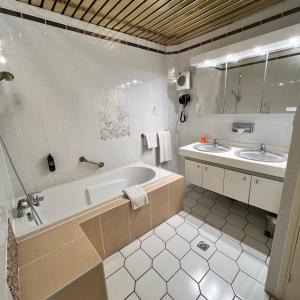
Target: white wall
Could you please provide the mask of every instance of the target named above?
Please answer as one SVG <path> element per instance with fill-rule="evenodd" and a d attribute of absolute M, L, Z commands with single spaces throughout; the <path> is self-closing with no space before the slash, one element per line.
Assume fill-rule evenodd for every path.
<path fill-rule="evenodd" d="M 1 70 L 7 69 L 15 75 L 15 80 L 1 85 L 0 94 L 1 99 L 0 110 L 0 130 L 18 170 L 29 192 L 42 189 L 94 174 L 99 171 L 95 166 L 81 165 L 77 161 L 81 154 L 94 161 L 104 161 L 105 167 L 100 171 L 105 171 L 138 161 L 142 159 L 142 146 L 141 133 L 167 128 L 167 118 L 166 63 L 164 55 L 110 42 L 9 16 L 0 15 L 0 39 L 1 43 L 0 54 L 2 58 Z M 98 106 L 105 94 L 120 88 L 124 95 L 123 99 L 128 105 L 130 137 L 117 138 L 105 141 L 100 139 L 99 130 Z M 45 158 L 50 153 L 55 157 L 57 172 L 49 173 Z M 22 192 L 15 176 L 10 172 L 14 189 L 17 195 Z M 138 79 L 138 83 L 122 89 L 121 85 Z M 113 102 L 119 100 L 111 98 Z"/>

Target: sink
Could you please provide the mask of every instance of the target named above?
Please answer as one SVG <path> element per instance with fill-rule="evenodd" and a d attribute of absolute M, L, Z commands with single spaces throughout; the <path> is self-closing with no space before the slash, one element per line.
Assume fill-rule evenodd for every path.
<path fill-rule="evenodd" d="M 259 150 L 252 150 L 242 149 L 235 152 L 235 154 L 240 157 L 251 160 L 259 161 L 264 162 L 275 162 L 273 163 L 279 162 L 283 162 L 287 160 L 287 155 L 283 155 L 274 153 L 269 151 L 262 152 Z"/>
<path fill-rule="evenodd" d="M 199 151 L 207 152 L 218 153 L 222 153 L 227 152 L 231 150 L 231 147 L 230 147 L 223 145 L 217 144 L 219 145 L 209 144 L 201 144 L 199 143 L 194 145 L 194 149 L 195 149 Z"/>

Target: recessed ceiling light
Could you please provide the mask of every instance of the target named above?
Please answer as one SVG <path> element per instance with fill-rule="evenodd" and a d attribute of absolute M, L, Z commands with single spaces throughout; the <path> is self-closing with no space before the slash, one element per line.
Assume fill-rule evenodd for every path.
<path fill-rule="evenodd" d="M 294 47 L 296 47 L 300 46 L 300 40 L 298 38 L 294 37 L 289 40 L 289 44 Z"/>

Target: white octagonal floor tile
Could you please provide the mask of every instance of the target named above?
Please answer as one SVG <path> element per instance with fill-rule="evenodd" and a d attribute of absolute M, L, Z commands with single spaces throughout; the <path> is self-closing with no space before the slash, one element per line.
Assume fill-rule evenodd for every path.
<path fill-rule="evenodd" d="M 218 251 L 216 251 L 209 260 L 209 264 L 212 270 L 228 282 L 232 283 L 239 270 L 238 266 L 235 261 L 231 259 L 224 254 Z"/>
<path fill-rule="evenodd" d="M 212 300 L 232 300 L 234 296 L 234 294 L 231 285 L 215 273 L 214 272 L 210 270 L 205 276 L 200 283 L 201 294 L 203 294 L 207 299 Z"/>
<path fill-rule="evenodd" d="M 231 239 L 227 236 L 226 235 L 222 235 L 218 240 L 216 243 L 216 245 L 217 249 L 231 258 L 235 260 L 239 257 L 243 249 L 242 248 L 239 243 Z"/>
<path fill-rule="evenodd" d="M 173 227 L 176 228 L 182 224 L 183 222 L 184 224 L 184 217 L 188 215 L 186 212 L 181 212 L 178 214 L 183 214 L 181 215 L 177 215 L 177 214 L 167 220 L 166 222 Z"/>
<path fill-rule="evenodd" d="M 206 207 L 200 204 L 198 204 L 192 208 L 192 211 L 201 217 L 204 218 L 210 213 L 210 210 Z"/>
<path fill-rule="evenodd" d="M 242 203 L 234 203 L 230 208 L 231 211 L 240 216 L 244 218 L 246 217 L 249 212 L 246 205 L 242 205 Z"/>
<path fill-rule="evenodd" d="M 188 197 L 193 199 L 198 200 L 201 196 L 202 195 L 198 192 L 193 190 L 194 191 L 192 191 L 188 193 Z"/>
<path fill-rule="evenodd" d="M 230 212 L 227 208 L 219 204 L 216 204 L 216 205 L 212 207 L 211 211 L 215 214 L 222 218 L 225 218 Z"/>
<path fill-rule="evenodd" d="M 165 293 L 166 295 L 166 284 L 164 280 L 152 269 L 150 269 L 147 273 L 142 276 L 136 283 L 136 287 L 135 290 L 140 299 L 147 300 L 158 300 L 162 298 Z"/>
<path fill-rule="evenodd" d="M 244 251 L 241 255 L 237 261 L 238 264 L 241 270 L 257 280 L 258 281 L 263 284 L 265 284 L 267 276 L 268 268 L 265 262 L 264 262 L 250 254 Z"/>
<path fill-rule="evenodd" d="M 192 278 L 198 282 L 200 282 L 200 281 L 209 269 L 209 267 L 207 261 L 193 251 L 189 251 L 181 260 L 181 266 L 184 271 L 189 274 Z"/>
<path fill-rule="evenodd" d="M 183 201 L 183 206 L 188 208 L 192 208 L 193 207 L 197 204 L 197 200 L 193 199 L 189 197 L 185 197 Z"/>
<path fill-rule="evenodd" d="M 140 300 L 136 294 L 137 293 L 133 293 L 127 298 L 125 299 L 127 300 Z"/>
<path fill-rule="evenodd" d="M 226 222 L 223 218 L 213 213 L 210 213 L 207 217 L 206 215 L 205 221 L 209 224 L 216 228 L 217 228 L 221 229 L 219 228 L 223 227 Z"/>
<path fill-rule="evenodd" d="M 150 237 L 146 239 L 142 242 L 141 247 L 149 256 L 153 258 L 154 257 L 162 251 L 165 247 L 165 245 L 163 241 L 155 235 L 151 235 Z"/>
<path fill-rule="evenodd" d="M 215 244 L 211 242 L 211 241 L 200 235 L 199 235 L 192 241 L 191 246 L 194 251 L 200 255 L 205 259 L 208 260 L 216 250 Z M 198 245 L 203 243 L 203 242 L 209 246 L 207 250 L 205 251 L 198 247 Z"/>
<path fill-rule="evenodd" d="M 193 240 L 198 234 L 198 232 L 196 228 L 192 226 L 185 222 L 176 229 L 177 233 L 178 234 L 182 237 L 189 242 Z"/>
<path fill-rule="evenodd" d="M 206 223 L 198 229 L 199 233 L 203 236 L 207 238 L 213 242 L 216 242 L 217 240 L 221 235 L 221 231 L 213 226 Z"/>
<path fill-rule="evenodd" d="M 235 292 L 238 297 L 244 300 L 265 300 L 269 299 L 269 295 L 265 292 L 264 287 L 265 286 L 261 284 L 246 274 L 240 271 L 237 276 L 233 283 L 233 288 Z"/>
<path fill-rule="evenodd" d="M 175 229 L 173 227 L 166 223 L 162 223 L 157 227 L 155 228 L 154 233 L 160 238 L 164 241 L 166 241 L 171 238 L 171 237 L 175 235 Z"/>
<path fill-rule="evenodd" d="M 204 224 L 204 223 L 203 219 L 199 216 L 193 213 L 190 214 L 189 213 L 187 217 L 186 215 L 185 222 L 187 223 L 197 228 L 198 228 Z"/>
<path fill-rule="evenodd" d="M 227 224 L 226 223 L 222 229 L 222 232 L 227 236 L 237 242 L 239 242 L 245 237 L 245 233 L 239 228 L 228 223 Z"/>
<path fill-rule="evenodd" d="M 115 253 L 104 260 L 103 263 L 104 270 L 105 276 L 106 278 L 110 276 L 113 273 L 122 267 L 124 264 L 125 259 L 124 258 L 121 254 L 120 252 L 117 252 Z"/>
<path fill-rule="evenodd" d="M 187 275 L 184 271 L 180 270 L 171 278 L 167 285 L 168 287 L 168 292 L 174 300 L 191 300 L 196 299 L 199 297 L 200 293 L 199 287 L 197 283 Z"/>
<path fill-rule="evenodd" d="M 161 299 L 164 300 L 174 300 L 167 294 Z"/>
<path fill-rule="evenodd" d="M 264 229 L 251 223 L 248 223 L 244 230 L 246 234 L 259 241 L 263 243 L 267 243 L 268 239 L 269 238 L 264 235 Z"/>
<path fill-rule="evenodd" d="M 199 200 L 198 198 L 198 204 L 200 204 L 208 208 L 210 208 L 214 206 L 215 205 L 215 201 L 204 196 L 201 196 Z"/>
<path fill-rule="evenodd" d="M 153 259 L 153 268 L 167 281 L 171 278 L 180 267 L 179 260 L 172 255 L 169 251 L 165 250 Z"/>
<path fill-rule="evenodd" d="M 149 269 L 151 268 L 151 264 L 152 262 L 145 252 L 140 249 L 134 253 L 126 259 L 125 264 L 125 265 L 127 269 L 133 277 L 135 279 L 137 279 L 142 275 Z"/>
<path fill-rule="evenodd" d="M 248 221 L 244 218 L 234 213 L 230 213 L 226 218 L 227 222 L 241 229 L 242 229 L 246 226 L 247 222 Z"/>
<path fill-rule="evenodd" d="M 140 248 L 140 245 L 141 243 L 138 239 L 134 241 L 133 242 L 126 246 L 122 249 L 120 251 L 124 257 L 127 257 L 133 253 Z"/>
<path fill-rule="evenodd" d="M 166 248 L 174 255 L 179 259 L 180 259 L 190 250 L 190 246 L 188 242 L 178 235 L 176 235 L 169 240 L 168 240 L 166 244 Z"/>
<path fill-rule="evenodd" d="M 109 300 L 123 300 L 128 296 L 134 291 L 134 281 L 125 268 L 122 268 L 107 279 L 106 282 L 108 297 Z"/>
<path fill-rule="evenodd" d="M 140 237 L 139 238 L 140 241 L 142 241 L 146 239 L 152 235 L 153 234 L 153 230 L 151 230 L 149 231 Z"/>
<path fill-rule="evenodd" d="M 242 242 L 241 245 L 244 250 L 262 260 L 262 261 L 266 261 L 270 251 L 268 247 L 264 244 L 248 236 L 246 236 Z"/>

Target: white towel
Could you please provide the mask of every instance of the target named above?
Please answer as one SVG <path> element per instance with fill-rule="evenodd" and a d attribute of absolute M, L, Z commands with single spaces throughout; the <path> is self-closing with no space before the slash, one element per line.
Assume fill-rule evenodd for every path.
<path fill-rule="evenodd" d="M 144 136 L 145 146 L 149 149 L 156 148 L 157 146 L 157 138 L 156 133 L 148 133 L 144 134 Z"/>
<path fill-rule="evenodd" d="M 128 188 L 124 189 L 124 192 L 127 196 L 131 202 L 131 206 L 133 210 L 135 210 L 149 203 L 148 197 L 146 193 L 142 187 L 138 185 L 135 185 Z"/>
<path fill-rule="evenodd" d="M 169 131 L 163 131 L 156 133 L 158 134 L 159 150 L 160 159 L 160 163 L 171 160 L 172 158 L 171 140 L 171 136 Z"/>

